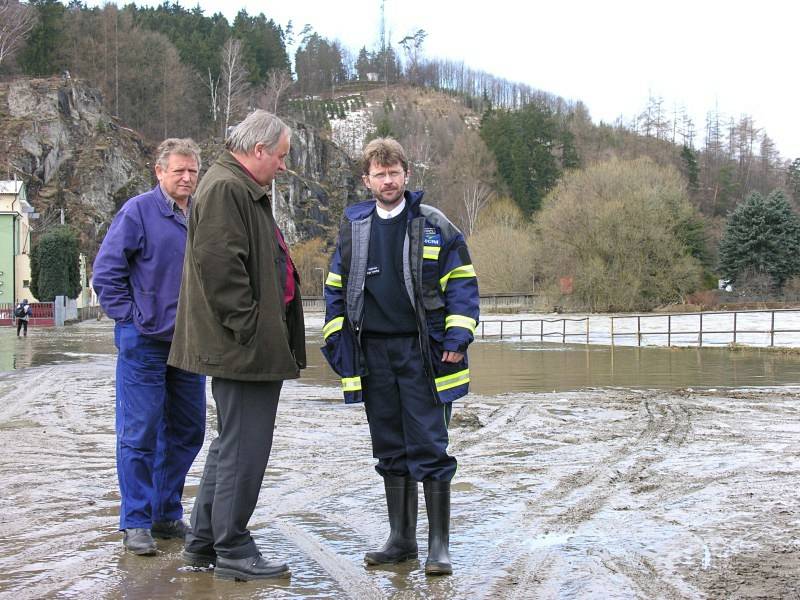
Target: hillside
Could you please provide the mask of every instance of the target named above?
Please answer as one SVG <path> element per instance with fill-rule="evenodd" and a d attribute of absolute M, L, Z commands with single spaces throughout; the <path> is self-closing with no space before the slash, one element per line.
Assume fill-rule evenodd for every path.
<path fill-rule="evenodd" d="M 50 225 L 61 208 L 65 210 L 66 220 L 79 230 L 82 248 L 93 256 L 102 232 L 125 199 L 150 187 L 151 179 L 149 172 L 150 149 L 143 142 L 141 137 L 108 114 L 98 91 L 81 81 L 54 77 L 42 79 L 20 79 L 0 83 L 0 168 L 2 177 L 16 176 L 26 181 L 29 201 L 42 216 L 35 226 L 38 232 Z"/>
<path fill-rule="evenodd" d="M 81 79 L 52 78 L 40 79 L 21 78 L 0 83 L 0 160 L 1 178 L 16 176 L 26 182 L 29 200 L 41 216 L 34 229 L 39 233 L 57 221 L 63 207 L 66 220 L 80 232 L 81 249 L 92 259 L 112 218 L 127 199 L 150 188 L 155 182 L 152 167 L 154 146 L 145 142 L 142 136 L 110 115 L 100 92 Z M 310 126 L 287 119 L 293 131 L 289 163 L 292 171 L 278 178 L 277 218 L 290 243 L 314 237 L 332 238 L 343 207 L 357 198 L 358 180 L 353 163 L 344 152 Z M 200 141 L 204 170 L 223 149 L 219 137 Z"/>

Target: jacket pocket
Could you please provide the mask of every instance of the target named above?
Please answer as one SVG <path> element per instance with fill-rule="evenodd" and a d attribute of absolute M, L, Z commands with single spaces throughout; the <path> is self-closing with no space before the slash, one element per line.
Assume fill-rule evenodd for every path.
<path fill-rule="evenodd" d="M 320 348 L 323 355 L 334 372 L 341 377 L 349 375 L 343 372 L 342 357 L 342 352 L 341 333 L 336 332 L 328 337 L 324 346 Z"/>
<path fill-rule="evenodd" d="M 438 379 L 464 371 L 467 367 L 467 356 L 465 352 L 463 358 L 459 361 L 455 363 L 443 362 L 442 358 L 444 351 L 444 332 L 431 330 L 429 337 L 431 352 L 431 356 L 435 378 Z"/>

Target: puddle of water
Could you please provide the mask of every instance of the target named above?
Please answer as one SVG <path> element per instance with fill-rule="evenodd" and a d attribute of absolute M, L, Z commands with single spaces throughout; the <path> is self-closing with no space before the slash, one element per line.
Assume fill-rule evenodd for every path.
<path fill-rule="evenodd" d="M 569 541 L 572 536 L 571 534 L 557 533 L 550 534 L 544 534 L 528 540 L 526 546 L 531 550 L 535 550 L 557 546 L 565 545 Z"/>

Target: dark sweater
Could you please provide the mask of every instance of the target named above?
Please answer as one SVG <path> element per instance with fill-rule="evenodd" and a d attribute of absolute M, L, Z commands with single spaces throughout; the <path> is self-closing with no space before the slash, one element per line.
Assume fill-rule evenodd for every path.
<path fill-rule="evenodd" d="M 398 215 L 389 219 L 382 219 L 376 213 L 372 218 L 365 289 L 365 300 L 363 328 L 364 334 L 392 335 L 417 335 L 417 326 L 415 314 L 404 285 L 402 265 L 403 246 L 407 221 L 407 208 Z"/>

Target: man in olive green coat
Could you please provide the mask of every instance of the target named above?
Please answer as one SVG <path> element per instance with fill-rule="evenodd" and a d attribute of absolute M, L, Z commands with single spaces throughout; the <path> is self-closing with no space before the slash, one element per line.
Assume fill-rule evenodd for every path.
<path fill-rule="evenodd" d="M 218 437 L 212 441 L 191 518 L 192 533 L 187 535 L 183 558 L 194 567 L 215 564 L 215 577 L 244 580 L 289 576 L 287 564 L 263 558 L 246 526 L 255 508 L 271 448 L 277 405 L 283 380 L 297 378 L 305 363 L 304 326 L 298 278 L 287 248 L 272 215 L 270 197 L 265 189 L 277 172 L 285 170 L 291 130 L 270 112 L 254 111 L 232 131 L 222 156 L 212 165 L 198 187 L 191 213 L 176 326 L 168 363 L 184 370 L 211 376 L 218 421 Z"/>

